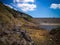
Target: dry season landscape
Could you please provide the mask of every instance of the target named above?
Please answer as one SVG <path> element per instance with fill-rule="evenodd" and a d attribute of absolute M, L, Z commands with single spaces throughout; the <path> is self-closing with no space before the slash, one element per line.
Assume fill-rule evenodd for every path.
<path fill-rule="evenodd" d="M 38 23 L 38 21 L 39 19 L 35 19 L 29 15 L 22 12 L 20 12 L 10 8 L 9 7 L 0 2 L 0 45 L 60 45 L 60 28 L 58 27 L 50 30 L 48 30 L 44 28 L 40 28 L 41 25 L 40 24 L 41 22 L 47 23 L 47 22 L 52 22 L 52 21 L 49 21 L 46 19 L 47 21 L 44 20 L 43 22 L 41 18 L 41 22 Z M 59 21 L 57 21 L 59 26 L 60 25 L 60 22 Z M 53 22 L 54 23 L 56 20 Z M 52 19 L 51 19 L 52 20 Z M 57 20 L 58 20 L 58 19 Z M 60 19 L 59 19 L 60 20 Z M 42 23 L 43 24 L 43 23 Z M 57 25 L 57 24 L 56 25 Z"/>

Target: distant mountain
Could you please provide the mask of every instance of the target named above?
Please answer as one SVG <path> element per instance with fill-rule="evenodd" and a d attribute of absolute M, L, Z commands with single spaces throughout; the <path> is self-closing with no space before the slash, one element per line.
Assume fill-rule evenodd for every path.
<path fill-rule="evenodd" d="M 60 18 L 35 18 L 33 19 L 39 22 L 43 22 L 50 23 L 60 23 Z"/>
<path fill-rule="evenodd" d="M 60 25 L 60 18 L 35 18 L 32 20 L 35 20 L 37 24 L 41 25 L 39 24 L 43 25 L 41 24 L 46 25 Z"/>

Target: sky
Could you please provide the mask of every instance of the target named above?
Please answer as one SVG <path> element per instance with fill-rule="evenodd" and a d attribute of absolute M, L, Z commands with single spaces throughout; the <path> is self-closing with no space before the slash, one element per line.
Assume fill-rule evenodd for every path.
<path fill-rule="evenodd" d="M 2 2 L 7 6 L 9 6 L 11 8 L 15 9 L 15 10 L 23 12 L 30 15 L 35 18 L 60 18 L 60 0 L 0 0 Z"/>

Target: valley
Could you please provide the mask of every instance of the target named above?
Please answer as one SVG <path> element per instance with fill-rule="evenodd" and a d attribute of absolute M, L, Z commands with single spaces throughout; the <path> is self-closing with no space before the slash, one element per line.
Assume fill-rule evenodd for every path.
<path fill-rule="evenodd" d="M 55 25 L 59 25 L 60 26 L 60 21 L 57 20 L 60 20 L 60 19 L 37 19 L 37 18 L 33 18 L 32 16 L 29 15 L 22 12 L 17 11 L 8 7 L 9 7 L 0 2 L 0 45 L 53 45 L 52 43 L 56 40 L 54 40 L 55 39 L 54 36 L 57 36 L 57 35 L 55 35 L 53 36 L 53 34 L 50 34 L 50 31 L 49 30 L 50 27 L 48 27 L 48 25 L 54 25 L 55 26 Z M 59 28 L 57 30 L 59 30 L 59 31 L 56 31 L 59 32 L 60 30 Z M 45 27 L 42 26 L 43 24 Z M 54 39 L 50 38 L 53 37 Z M 41 25 L 42 27 L 40 27 Z M 54 33 L 54 31 L 52 33 Z M 46 27 L 47 24 L 47 27 Z M 51 29 L 52 30 L 53 28 Z M 46 29 L 45 28 L 46 27 Z M 49 21 L 50 20 L 50 21 Z M 42 22 L 43 22 L 43 23 Z M 52 27 L 53 27 L 53 26 Z M 55 27 L 56 28 L 56 27 Z M 47 28 L 48 28 L 48 29 Z M 56 32 L 55 32 L 56 33 Z M 58 33 L 59 34 L 59 33 Z M 57 38 L 58 39 L 58 38 Z M 55 43 L 54 44 L 55 44 Z"/>

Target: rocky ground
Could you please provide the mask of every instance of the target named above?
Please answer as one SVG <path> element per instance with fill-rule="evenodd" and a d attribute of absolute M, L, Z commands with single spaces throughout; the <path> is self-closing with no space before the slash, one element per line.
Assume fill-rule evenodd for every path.
<path fill-rule="evenodd" d="M 30 36 L 27 34 L 25 30 L 22 30 L 18 27 L 16 27 L 11 30 L 3 29 L 0 33 L 0 45 L 34 45 L 34 43 Z"/>

